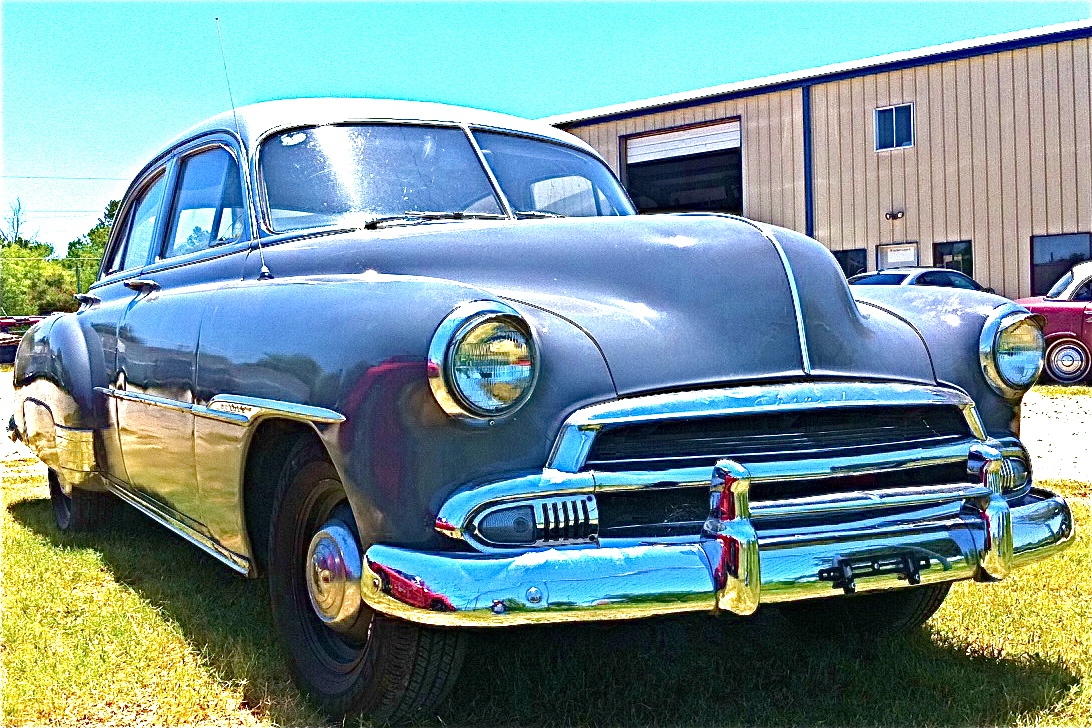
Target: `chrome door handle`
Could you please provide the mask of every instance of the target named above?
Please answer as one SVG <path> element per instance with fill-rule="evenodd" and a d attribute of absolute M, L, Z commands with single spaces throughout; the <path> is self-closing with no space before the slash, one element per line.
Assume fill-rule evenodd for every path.
<path fill-rule="evenodd" d="M 158 289 L 159 285 L 154 280 L 148 279 L 131 279 L 125 281 L 124 285 L 128 288 L 139 291 L 149 291 Z"/>
<path fill-rule="evenodd" d="M 101 299 L 96 295 L 88 293 L 78 293 L 73 296 L 82 306 L 89 307 L 93 306 L 101 302 Z"/>

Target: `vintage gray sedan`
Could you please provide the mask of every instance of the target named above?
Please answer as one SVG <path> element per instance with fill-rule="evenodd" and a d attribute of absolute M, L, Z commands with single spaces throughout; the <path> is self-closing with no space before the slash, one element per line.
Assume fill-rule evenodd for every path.
<path fill-rule="evenodd" d="M 497 114 L 429 104 L 329 98 L 270 102 L 216 117 L 185 134 L 142 169 L 123 199 L 100 275 L 75 313 L 53 316 L 27 332 L 16 357 L 17 403 L 10 427 L 48 466 L 53 506 L 60 529 L 83 529 L 101 519 L 107 499 L 120 498 L 242 575 L 269 577 L 273 614 L 299 684 L 329 714 L 363 713 L 398 721 L 436 706 L 458 672 L 467 629 L 688 613 L 748 615 L 769 604 L 814 630 L 898 631 L 918 627 L 938 608 L 954 580 L 995 581 L 1068 545 L 1074 528 L 1066 501 L 1033 485 L 1030 458 L 1018 439 L 1020 402 L 1043 366 L 1041 320 L 1004 298 L 968 290 L 848 287 L 831 253 L 806 236 L 737 217 L 713 214 L 640 216 L 601 158 L 580 140 L 547 126 Z"/>

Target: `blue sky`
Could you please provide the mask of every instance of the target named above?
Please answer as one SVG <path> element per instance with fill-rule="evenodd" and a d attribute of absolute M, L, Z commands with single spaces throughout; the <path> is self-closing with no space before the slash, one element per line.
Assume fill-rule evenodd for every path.
<path fill-rule="evenodd" d="M 164 143 L 189 126 L 230 107 L 213 17 L 220 16 L 236 104 L 296 96 L 343 95 L 433 100 L 539 117 L 981 36 L 1089 18 L 1092 2 L 881 3 L 609 2 L 349 2 L 321 3 L 195 2 L 191 3 L 5 2 L 1 6 L 3 110 L 0 217 L 7 217 L 11 201 L 21 198 L 29 231 L 60 249 L 92 226 L 108 199 L 120 197 L 130 176 Z"/>

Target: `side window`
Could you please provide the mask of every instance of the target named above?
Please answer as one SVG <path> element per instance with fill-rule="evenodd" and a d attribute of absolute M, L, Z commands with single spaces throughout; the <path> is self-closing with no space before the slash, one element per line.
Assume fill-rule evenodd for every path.
<path fill-rule="evenodd" d="M 154 237 L 156 224 L 163 201 L 167 175 L 161 173 L 157 179 L 143 192 L 140 199 L 133 208 L 128 220 L 124 240 L 120 241 L 113 254 L 110 265 L 105 268 L 106 274 L 141 266 L 146 263 Z"/>
<path fill-rule="evenodd" d="M 183 255 L 241 239 L 245 230 L 245 215 L 241 192 L 239 169 L 234 157 L 224 148 L 218 147 L 187 156 L 182 162 L 179 182 L 171 215 L 163 258 Z"/>
<path fill-rule="evenodd" d="M 970 290 L 978 290 L 972 281 L 960 275 L 949 273 L 948 275 L 952 286 L 958 288 Z"/>
<path fill-rule="evenodd" d="M 1080 302 L 1092 301 L 1092 279 L 1084 283 L 1078 288 L 1073 297 L 1072 301 L 1082 301 Z"/>
<path fill-rule="evenodd" d="M 914 284 L 924 286 L 936 286 L 951 287 L 950 279 L 947 274 L 934 271 L 921 273 Z"/>

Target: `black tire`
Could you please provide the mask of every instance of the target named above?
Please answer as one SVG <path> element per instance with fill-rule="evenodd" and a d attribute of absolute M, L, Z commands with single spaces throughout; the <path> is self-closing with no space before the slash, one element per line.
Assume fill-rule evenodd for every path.
<path fill-rule="evenodd" d="M 870 593 L 809 600 L 780 605 L 780 610 L 785 617 L 798 626 L 814 634 L 855 634 L 877 636 L 886 636 L 908 632 L 920 628 L 940 607 L 949 592 L 951 584 L 947 582 L 937 584 Z"/>
<path fill-rule="evenodd" d="M 1082 342 L 1072 338 L 1064 338 L 1051 343 L 1047 349 L 1045 357 L 1045 367 L 1048 375 L 1057 382 L 1064 384 L 1077 384 L 1087 379 L 1092 365 L 1092 359 L 1087 348 Z"/>
<path fill-rule="evenodd" d="M 54 471 L 50 470 L 48 474 L 50 497 L 55 523 L 62 532 L 71 533 L 92 530 L 106 521 L 110 509 L 113 505 L 112 497 L 107 493 L 86 491 L 79 488 L 71 488 L 71 494 L 65 494 Z"/>
<path fill-rule="evenodd" d="M 335 718 L 364 712 L 377 722 L 402 723 L 435 710 L 446 697 L 460 670 L 465 652 L 465 635 L 460 631 L 424 627 L 374 613 L 363 604 L 351 635 L 337 633 L 325 625 L 312 610 L 305 579 L 307 551 L 314 533 L 333 515 L 342 514 L 341 520 L 356 527 L 341 482 L 321 447 L 304 441 L 296 445 L 281 474 L 273 502 L 269 550 L 269 577 L 273 616 L 292 671 L 301 689 L 326 713 Z M 361 550 L 369 544 L 364 538 Z"/>

